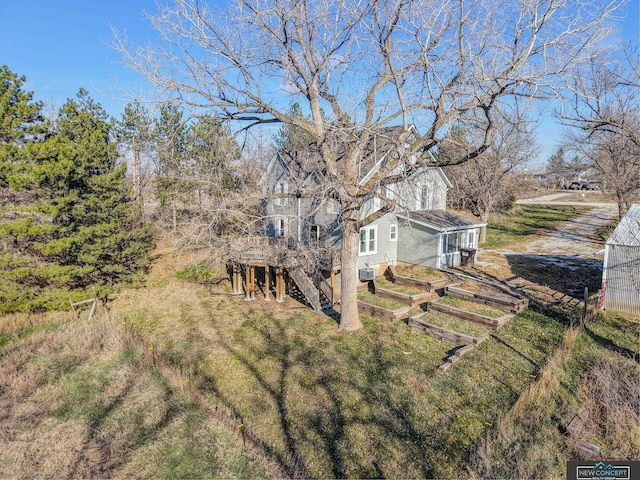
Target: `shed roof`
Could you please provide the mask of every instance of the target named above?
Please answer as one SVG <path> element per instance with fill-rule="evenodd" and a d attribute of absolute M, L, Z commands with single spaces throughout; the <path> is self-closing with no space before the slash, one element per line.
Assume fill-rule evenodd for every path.
<path fill-rule="evenodd" d="M 640 247 L 640 204 L 633 204 L 629 209 L 625 216 L 621 219 L 618 225 L 610 236 L 606 242 L 606 244 L 613 245 L 622 245 L 627 246 Z"/>
<path fill-rule="evenodd" d="M 422 210 L 408 213 L 398 213 L 397 216 L 426 226 L 442 232 L 461 230 L 486 226 L 486 223 L 481 222 L 455 213 L 444 210 Z"/>

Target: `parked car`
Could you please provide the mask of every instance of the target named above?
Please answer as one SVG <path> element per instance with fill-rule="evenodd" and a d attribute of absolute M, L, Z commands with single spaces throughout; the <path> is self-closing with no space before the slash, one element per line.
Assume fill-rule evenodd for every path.
<path fill-rule="evenodd" d="M 564 186 L 565 189 L 576 190 L 595 190 L 597 189 L 596 185 L 590 183 L 585 181 L 574 181 L 569 184 Z"/>

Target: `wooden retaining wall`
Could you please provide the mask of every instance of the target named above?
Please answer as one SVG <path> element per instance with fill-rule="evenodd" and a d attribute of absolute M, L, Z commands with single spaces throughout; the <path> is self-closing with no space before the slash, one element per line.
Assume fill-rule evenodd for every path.
<path fill-rule="evenodd" d="M 379 287 L 374 281 L 375 294 L 383 298 L 391 299 L 410 306 L 412 309 L 422 304 L 427 303 L 432 294 L 429 292 L 412 295 L 406 294 Z"/>
<path fill-rule="evenodd" d="M 427 302 L 427 310 L 433 310 L 476 323 L 495 329 L 497 329 L 503 325 L 513 317 L 513 315 L 504 315 L 498 318 L 493 318 L 483 315 L 471 312 L 447 305 L 441 304 L 437 302 Z"/>
<path fill-rule="evenodd" d="M 387 275 L 390 280 L 397 285 L 401 285 L 424 289 L 428 292 L 430 292 L 436 289 L 443 288 L 447 285 L 448 281 L 447 279 L 440 279 L 428 281 L 402 276 L 397 274 L 395 267 L 389 266 L 387 269 Z"/>
<path fill-rule="evenodd" d="M 454 345 L 457 347 L 453 354 L 447 358 L 445 362 L 438 367 L 440 371 L 445 371 L 460 360 L 462 356 L 470 352 L 487 339 L 489 338 L 489 335 L 483 335 L 479 337 L 475 337 L 463 334 L 434 325 L 428 323 L 420 319 L 426 314 L 422 313 L 409 318 L 408 325 L 412 327 L 414 331 L 424 333 L 437 339 Z"/>
<path fill-rule="evenodd" d="M 489 337 L 489 335 L 485 335 L 481 337 L 477 337 L 478 342 L 473 344 L 468 344 L 461 347 L 455 350 L 455 351 L 451 356 L 447 358 L 445 362 L 438 367 L 440 371 L 445 371 L 459 361 L 462 357 L 464 355 L 468 353 L 477 347 L 481 343 Z"/>
<path fill-rule="evenodd" d="M 497 308 L 506 312 L 516 314 L 528 308 L 528 300 L 516 297 L 503 293 L 484 291 L 475 292 L 466 290 L 456 286 L 450 285 L 446 288 L 446 293 L 451 296 Z"/>
<path fill-rule="evenodd" d="M 408 325 L 416 331 L 424 333 L 437 339 L 458 346 L 478 343 L 479 340 L 475 337 L 444 328 L 436 325 L 430 324 L 420 319 L 423 314 L 420 314 L 409 318 Z"/>
<path fill-rule="evenodd" d="M 358 307 L 360 312 L 379 319 L 389 321 L 395 321 L 400 319 L 405 318 L 410 308 L 409 306 L 394 310 L 390 310 L 386 308 L 373 305 L 366 303 L 362 301 L 358 300 Z"/>

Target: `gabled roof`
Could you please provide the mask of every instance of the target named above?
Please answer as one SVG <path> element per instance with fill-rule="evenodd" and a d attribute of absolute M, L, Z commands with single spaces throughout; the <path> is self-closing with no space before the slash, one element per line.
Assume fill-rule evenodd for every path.
<path fill-rule="evenodd" d="M 398 217 L 423 225 L 443 233 L 474 228 L 485 227 L 487 224 L 458 214 L 443 210 L 422 210 L 406 213 L 396 213 Z"/>
<path fill-rule="evenodd" d="M 365 146 L 358 167 L 359 171 L 358 180 L 362 181 L 373 173 L 373 171 L 383 165 L 386 156 L 395 147 L 399 146 L 412 136 L 416 137 L 420 136 L 412 124 L 407 131 L 403 126 L 385 127 L 377 131 L 369 140 Z M 288 173 L 301 181 L 313 171 L 322 172 L 322 159 L 316 145 L 309 145 L 309 147 L 299 151 L 279 152 L 274 155 L 259 183 L 264 183 L 277 162 L 282 162 Z M 345 144 L 337 137 L 333 139 L 337 161 L 340 162 L 344 156 Z"/>
<path fill-rule="evenodd" d="M 408 139 L 411 135 L 418 137 L 415 127 L 412 124 L 407 131 L 403 126 L 386 127 L 381 129 L 372 136 L 363 150 L 362 159 L 359 166 L 360 172 L 359 179 L 362 180 L 371 175 L 373 171 L 382 165 L 388 153 L 392 151 L 394 147 L 398 147 Z"/>
<path fill-rule="evenodd" d="M 270 175 L 271 175 L 277 164 L 281 164 L 284 170 L 287 171 L 289 170 L 289 167 L 280 154 L 280 153 L 276 152 L 270 161 L 260 179 L 258 182 L 259 186 L 265 187 L 265 183 Z"/>
<path fill-rule="evenodd" d="M 625 216 L 621 219 L 618 225 L 608 239 L 607 238 L 606 244 L 611 245 L 619 245 L 636 247 L 640 246 L 640 204 L 633 204 L 629 209 Z"/>

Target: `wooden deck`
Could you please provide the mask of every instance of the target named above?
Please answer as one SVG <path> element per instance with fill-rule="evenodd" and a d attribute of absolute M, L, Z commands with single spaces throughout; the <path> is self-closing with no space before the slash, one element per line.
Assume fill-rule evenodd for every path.
<path fill-rule="evenodd" d="M 340 270 L 341 264 L 339 251 L 327 248 L 306 246 L 292 237 L 276 237 L 256 236 L 254 237 L 243 237 L 236 240 L 230 248 L 230 257 L 232 261 L 255 266 L 279 266 L 284 265 L 285 261 L 291 262 L 292 258 L 302 267 L 308 271 L 317 270 Z"/>
<path fill-rule="evenodd" d="M 269 299 L 272 288 L 274 288 L 276 301 L 282 301 L 286 291 L 292 289 L 290 282 L 293 282 L 308 304 L 316 311 L 322 311 L 333 306 L 339 298 L 333 288 L 333 277 L 341 268 L 339 252 L 329 249 L 305 246 L 293 238 L 259 236 L 261 237 L 244 237 L 237 240 L 230 246 L 229 259 L 233 263 L 232 283 L 235 294 L 245 293 L 245 300 L 255 300 L 257 290 L 264 292 L 265 300 Z M 258 280 L 256 269 L 262 274 L 263 280 Z M 329 275 L 329 282 L 324 276 Z"/>

